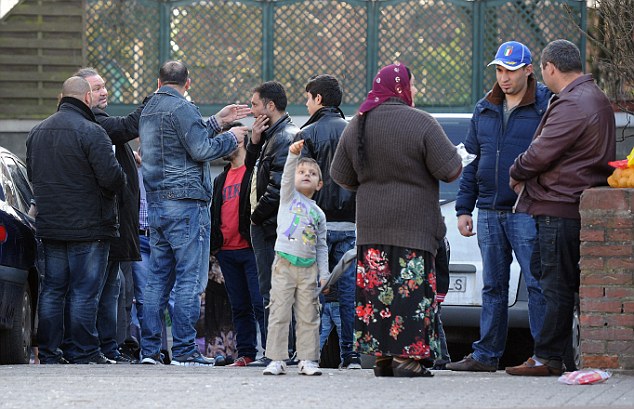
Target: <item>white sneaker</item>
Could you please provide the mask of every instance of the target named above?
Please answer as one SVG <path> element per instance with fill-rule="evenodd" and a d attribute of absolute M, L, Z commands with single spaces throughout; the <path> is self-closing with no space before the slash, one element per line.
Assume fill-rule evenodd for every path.
<path fill-rule="evenodd" d="M 322 372 L 319 367 L 317 363 L 317 362 L 309 360 L 303 360 L 299 362 L 299 374 L 301 374 L 311 376 L 315 375 L 317 376 L 322 374 Z"/>
<path fill-rule="evenodd" d="M 282 375 L 286 374 L 286 363 L 283 361 L 271 361 L 264 370 L 263 373 L 265 375 Z"/>

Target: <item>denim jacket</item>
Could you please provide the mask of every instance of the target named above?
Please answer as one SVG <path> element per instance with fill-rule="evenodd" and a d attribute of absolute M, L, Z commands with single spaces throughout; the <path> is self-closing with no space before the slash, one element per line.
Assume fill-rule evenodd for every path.
<path fill-rule="evenodd" d="M 237 148 L 237 141 L 232 132 L 226 132 L 216 136 L 221 129 L 213 116 L 204 121 L 197 107 L 186 99 L 175 89 L 169 86 L 162 86 L 143 109 L 139 123 L 142 157 L 142 174 L 148 202 L 188 199 L 210 201 L 212 196 L 212 180 L 210 167 L 208 162 L 229 154 Z"/>

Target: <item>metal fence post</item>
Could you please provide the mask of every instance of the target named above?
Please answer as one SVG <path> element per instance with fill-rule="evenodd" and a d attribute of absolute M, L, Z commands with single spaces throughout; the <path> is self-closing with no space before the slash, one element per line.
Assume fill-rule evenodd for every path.
<path fill-rule="evenodd" d="M 378 67 L 379 30 L 379 22 L 380 8 L 377 0 L 368 0 L 367 3 L 367 54 L 366 59 L 367 63 L 366 80 L 366 92 L 372 89 L 372 83 Z"/>
<path fill-rule="evenodd" d="M 472 56 L 472 80 L 471 103 L 474 107 L 482 94 L 484 73 L 483 70 L 483 55 L 484 25 L 484 17 L 483 19 L 484 8 L 482 4 L 484 0 L 476 0 L 472 2 L 473 23 Z"/>
<path fill-rule="evenodd" d="M 263 82 L 273 80 L 274 78 L 274 41 L 275 5 L 271 0 L 263 2 L 262 23 L 263 27 L 262 34 L 262 77 Z"/>
<path fill-rule="evenodd" d="M 171 4 L 166 2 L 159 2 L 159 59 L 158 63 L 159 67 L 166 61 L 171 58 L 170 36 L 171 37 L 170 31 L 171 27 Z M 156 71 L 158 74 L 158 67 Z"/>

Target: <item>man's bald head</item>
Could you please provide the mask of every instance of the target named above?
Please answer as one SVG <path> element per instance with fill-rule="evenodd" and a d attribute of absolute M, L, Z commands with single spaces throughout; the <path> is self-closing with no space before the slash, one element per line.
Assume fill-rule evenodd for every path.
<path fill-rule="evenodd" d="M 90 107 L 91 103 L 91 86 L 87 80 L 78 76 L 72 76 L 66 80 L 63 84 L 62 89 L 62 97 L 72 97 L 80 100 L 85 103 Z"/>

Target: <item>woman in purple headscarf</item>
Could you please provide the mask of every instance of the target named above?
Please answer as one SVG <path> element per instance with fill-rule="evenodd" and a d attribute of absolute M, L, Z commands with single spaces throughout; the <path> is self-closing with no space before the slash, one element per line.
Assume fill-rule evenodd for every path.
<path fill-rule="evenodd" d="M 376 356 L 375 376 L 433 376 L 423 365 L 424 361 L 432 362 L 439 353 L 435 271 L 434 260 L 439 240 L 443 238 L 446 231 L 439 205 L 439 180 L 449 182 L 458 178 L 462 169 L 460 156 L 436 120 L 427 113 L 414 108 L 415 85 L 410 70 L 402 64 L 392 64 L 381 69 L 374 80 L 372 89 L 356 115 L 343 132 L 330 169 L 331 176 L 339 185 L 357 192 L 357 277 L 355 333 L 357 352 Z"/>

